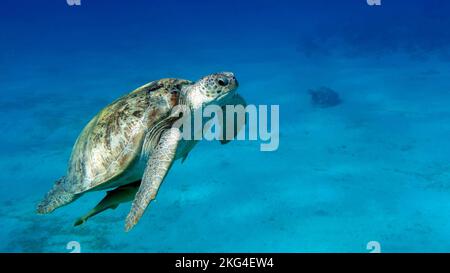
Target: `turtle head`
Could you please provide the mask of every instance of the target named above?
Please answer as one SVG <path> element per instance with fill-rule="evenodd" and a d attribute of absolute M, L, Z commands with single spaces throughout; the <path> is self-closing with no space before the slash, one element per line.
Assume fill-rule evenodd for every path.
<path fill-rule="evenodd" d="M 229 72 L 222 72 L 209 75 L 202 78 L 194 84 L 190 86 L 186 93 L 187 101 L 193 109 L 203 106 L 214 104 L 221 106 L 225 105 L 231 97 L 232 98 L 238 86 L 238 82 L 235 77 L 233 73 Z"/>

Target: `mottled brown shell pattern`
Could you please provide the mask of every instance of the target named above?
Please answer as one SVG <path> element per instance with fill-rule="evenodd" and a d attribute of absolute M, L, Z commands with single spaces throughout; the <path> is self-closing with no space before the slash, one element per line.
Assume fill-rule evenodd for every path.
<path fill-rule="evenodd" d="M 145 133 L 157 123 L 168 116 L 172 108 L 177 104 L 181 88 L 186 85 L 193 84 L 189 81 L 177 79 L 162 79 L 147 84 L 116 100 L 97 114 L 81 132 L 73 148 L 64 185 L 65 190 L 72 193 L 81 193 L 102 185 L 121 175 L 139 158 Z"/>

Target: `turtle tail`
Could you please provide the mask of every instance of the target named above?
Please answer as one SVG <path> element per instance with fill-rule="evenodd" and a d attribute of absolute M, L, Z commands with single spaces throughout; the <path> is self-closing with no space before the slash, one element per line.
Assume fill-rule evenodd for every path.
<path fill-rule="evenodd" d="M 37 213 L 42 214 L 47 214 L 62 206 L 66 205 L 77 199 L 78 195 L 68 192 L 64 189 L 63 184 L 65 177 L 63 177 L 56 181 L 53 187 L 46 195 L 42 201 L 38 204 L 37 209 Z"/>

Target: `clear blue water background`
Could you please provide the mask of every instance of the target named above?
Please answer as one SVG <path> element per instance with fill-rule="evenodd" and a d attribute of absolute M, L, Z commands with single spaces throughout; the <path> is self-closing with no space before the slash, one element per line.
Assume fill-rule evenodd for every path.
<path fill-rule="evenodd" d="M 380 7 L 368 7 L 365 0 L 253 1 L 185 1 L 163 0 L 141 1 L 81 0 L 81 6 L 69 7 L 64 0 L 46 1 L 3 0 L 0 6 L 0 252 L 68 252 L 65 245 L 72 240 L 79 241 L 84 252 L 366 252 L 367 241 L 379 241 L 383 252 L 450 252 L 450 21 L 448 0 L 417 1 L 383 0 Z M 99 215 L 80 227 L 72 227 L 73 221 L 97 203 L 104 193 L 90 193 L 70 205 L 45 216 L 35 215 L 35 206 L 57 178 L 64 175 L 73 143 L 85 124 L 103 107 L 118 97 L 149 81 L 165 77 L 176 77 L 195 80 L 204 75 L 223 70 L 234 71 L 241 83 L 239 91 L 251 104 L 280 104 L 280 148 L 274 152 L 259 152 L 259 142 L 234 142 L 224 146 L 210 142 L 200 143 L 183 164 L 176 162 L 157 197 L 133 232 L 125 233 L 123 227 L 129 203 Z M 322 86 L 331 88 L 342 96 L 342 105 L 325 109 L 312 107 L 307 90 Z"/>

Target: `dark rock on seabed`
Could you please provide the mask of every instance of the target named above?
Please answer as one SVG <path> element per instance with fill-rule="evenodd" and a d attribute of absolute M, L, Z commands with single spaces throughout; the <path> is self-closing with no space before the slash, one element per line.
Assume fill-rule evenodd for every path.
<path fill-rule="evenodd" d="M 327 87 L 321 87 L 317 89 L 312 89 L 308 90 L 309 93 L 311 97 L 311 102 L 313 106 L 324 108 L 337 106 L 338 105 L 342 103 L 342 101 L 338 93 L 331 89 Z"/>

